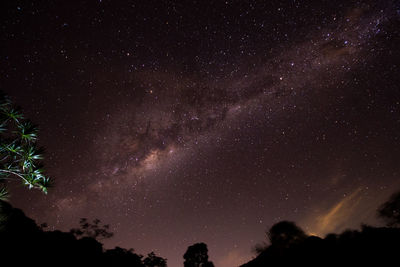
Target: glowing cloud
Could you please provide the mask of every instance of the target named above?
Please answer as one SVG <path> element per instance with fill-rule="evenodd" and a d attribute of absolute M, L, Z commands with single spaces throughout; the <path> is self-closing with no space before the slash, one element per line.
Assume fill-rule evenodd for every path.
<path fill-rule="evenodd" d="M 347 223 L 349 219 L 353 214 L 355 210 L 359 207 L 360 202 L 362 199 L 362 188 L 357 188 L 353 193 L 347 196 L 332 206 L 328 211 L 317 216 L 315 225 L 311 229 L 309 233 L 314 235 L 323 236 L 329 233 L 344 230 L 344 227 L 348 227 Z"/>

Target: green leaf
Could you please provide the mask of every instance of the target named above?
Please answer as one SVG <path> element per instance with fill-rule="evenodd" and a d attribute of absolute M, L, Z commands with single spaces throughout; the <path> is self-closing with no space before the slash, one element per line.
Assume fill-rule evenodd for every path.
<path fill-rule="evenodd" d="M 12 102 L 9 97 L 1 93 L 0 100 L 0 110 L 4 112 L 8 111 L 11 106 L 12 106 Z"/>
<path fill-rule="evenodd" d="M 14 142 L 13 142 L 9 144 L 4 147 L 5 150 L 11 153 L 19 154 L 22 153 L 23 149 L 20 145 L 19 146 L 15 140 Z"/>
<path fill-rule="evenodd" d="M 22 161 L 21 165 L 24 171 L 26 171 L 30 172 L 34 166 L 32 162 L 30 160 L 26 159 L 23 161 Z"/>
<path fill-rule="evenodd" d="M 4 133 L 7 129 L 6 126 L 6 122 L 4 122 L 0 124 L 0 133 Z"/>
<path fill-rule="evenodd" d="M 18 127 L 20 131 L 21 139 L 24 141 L 29 142 L 36 141 L 37 137 L 37 129 L 31 122 L 27 121 L 18 125 Z"/>
<path fill-rule="evenodd" d="M 22 180 L 24 185 L 30 189 L 35 188 L 47 193 L 51 183 L 50 179 L 45 176 L 43 170 L 39 168 L 40 162 L 43 158 L 41 149 L 36 148 L 36 145 L 38 129 L 29 120 L 25 120 L 23 115 L 19 108 L 15 107 L 10 99 L 0 91 L 0 176 L 0 180 L 9 177 L 15 176 Z M 0 188 L 0 198 L 6 194 L 6 189 Z"/>
<path fill-rule="evenodd" d="M 43 192 L 46 194 L 48 193 L 48 189 L 52 187 L 52 183 L 50 179 L 51 178 L 46 177 L 42 177 L 44 178 L 41 178 L 37 185 L 38 185 L 38 186 L 42 191 Z"/>
<path fill-rule="evenodd" d="M 35 169 L 32 173 L 34 177 L 35 175 L 35 179 L 41 179 L 45 178 L 43 174 L 43 170 L 41 169 Z"/>
<path fill-rule="evenodd" d="M 9 198 L 9 194 L 6 188 L 5 187 L 1 187 L 0 190 L 0 200 L 4 200 L 3 201 L 8 199 Z"/>
<path fill-rule="evenodd" d="M 37 150 L 34 146 L 28 146 L 30 147 L 26 147 L 24 153 L 23 157 L 24 161 L 23 165 L 27 167 L 28 168 L 33 167 L 35 166 L 34 162 L 42 159 L 42 155 L 39 154 Z"/>
<path fill-rule="evenodd" d="M 19 120 L 22 120 L 24 118 L 21 112 L 18 110 L 14 108 L 12 108 L 10 109 L 6 111 L 5 110 L 5 115 L 16 122 L 19 123 Z"/>

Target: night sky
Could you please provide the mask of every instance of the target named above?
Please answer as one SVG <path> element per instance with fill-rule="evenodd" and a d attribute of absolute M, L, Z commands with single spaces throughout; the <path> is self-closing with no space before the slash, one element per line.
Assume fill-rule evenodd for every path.
<path fill-rule="evenodd" d="M 110 225 L 115 237 L 103 241 L 106 247 L 122 246 L 143 254 L 153 251 L 167 259 L 170 267 L 183 266 L 183 255 L 189 245 L 202 241 L 208 245 L 210 258 L 217 267 L 232 267 L 248 261 L 253 257 L 252 246 L 267 239 L 264 232 L 280 220 L 293 220 L 308 233 L 323 236 L 328 233 L 358 228 L 361 223 L 380 225 L 375 209 L 400 187 L 400 3 L 396 1 L 299 1 L 170 1 L 166 0 L 126 1 L 28 1 L 2 0 L 0 6 L 0 86 L 40 129 L 40 144 L 46 149 L 44 162 L 47 173 L 56 183 L 47 196 L 37 191 L 29 191 L 17 183 L 10 183 L 11 203 L 40 223 L 47 222 L 50 229 L 68 230 L 78 226 L 79 218 L 99 219 Z"/>

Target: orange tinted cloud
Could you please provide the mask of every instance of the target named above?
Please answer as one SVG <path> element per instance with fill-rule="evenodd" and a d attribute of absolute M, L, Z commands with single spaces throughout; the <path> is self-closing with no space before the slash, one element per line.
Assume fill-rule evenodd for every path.
<path fill-rule="evenodd" d="M 321 214 L 307 220 L 312 222 L 306 225 L 312 225 L 309 229 L 309 234 L 324 236 L 329 233 L 341 231 L 349 227 L 349 220 L 360 207 L 360 203 L 362 199 L 362 188 L 357 188 L 349 195 L 345 197 L 337 202 L 325 212 Z"/>

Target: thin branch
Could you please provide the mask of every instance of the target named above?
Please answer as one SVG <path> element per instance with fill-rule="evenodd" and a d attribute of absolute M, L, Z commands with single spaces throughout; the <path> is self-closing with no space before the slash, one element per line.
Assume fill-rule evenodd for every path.
<path fill-rule="evenodd" d="M 21 175 L 15 172 L 7 170 L 1 169 L 0 168 L 0 172 L 10 173 L 11 174 L 15 175 L 19 177 L 23 180 L 28 184 L 32 186 L 32 188 L 40 189 L 40 187 L 34 185 Z"/>

